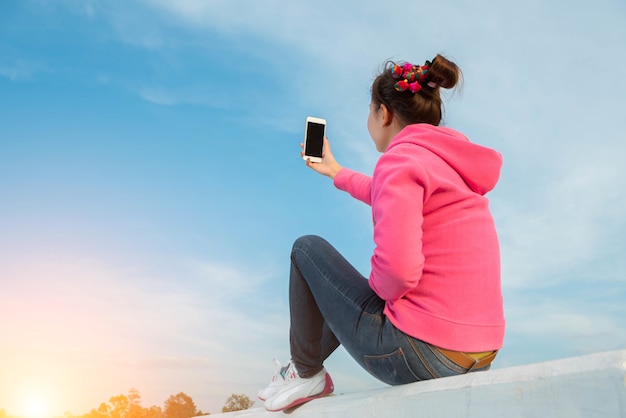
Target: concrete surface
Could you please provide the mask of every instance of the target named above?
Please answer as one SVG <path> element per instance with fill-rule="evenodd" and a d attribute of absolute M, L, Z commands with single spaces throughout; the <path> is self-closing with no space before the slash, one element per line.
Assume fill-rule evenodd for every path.
<path fill-rule="evenodd" d="M 287 416 L 291 418 L 333 417 L 340 418 L 354 418 L 465 417 L 487 418 L 492 417 L 567 417 L 626 417 L 626 349 L 528 365 L 499 369 L 478 373 L 373 390 L 365 392 L 332 396 L 312 401 L 288 413 L 280 412 L 270 413 L 259 407 L 253 409 L 222 414 L 212 414 L 211 417 L 246 417 Z"/>

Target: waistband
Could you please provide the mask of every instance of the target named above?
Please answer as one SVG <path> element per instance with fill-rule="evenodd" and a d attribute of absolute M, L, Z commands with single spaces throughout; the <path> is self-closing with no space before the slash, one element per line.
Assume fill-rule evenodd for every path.
<path fill-rule="evenodd" d="M 486 366 L 492 363 L 496 356 L 498 351 L 487 352 L 483 353 L 467 353 L 456 351 L 448 350 L 435 346 L 431 346 L 451 361 L 470 372 L 475 369 L 478 369 Z"/>

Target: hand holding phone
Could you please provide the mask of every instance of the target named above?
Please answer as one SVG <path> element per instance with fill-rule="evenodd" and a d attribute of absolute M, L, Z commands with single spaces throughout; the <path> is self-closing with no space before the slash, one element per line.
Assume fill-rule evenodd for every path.
<path fill-rule="evenodd" d="M 323 119 L 308 117 L 306 122 L 305 133 L 305 141 L 301 144 L 302 150 L 301 154 L 306 163 L 306 165 L 318 173 L 334 179 L 335 175 L 342 169 L 342 165 L 338 164 L 334 157 L 327 139 L 326 140 L 325 131 L 326 121 Z"/>
<path fill-rule="evenodd" d="M 314 117 L 307 117 L 306 120 L 304 144 L 304 148 L 303 159 L 318 163 L 322 162 L 326 124 L 326 120 Z"/>

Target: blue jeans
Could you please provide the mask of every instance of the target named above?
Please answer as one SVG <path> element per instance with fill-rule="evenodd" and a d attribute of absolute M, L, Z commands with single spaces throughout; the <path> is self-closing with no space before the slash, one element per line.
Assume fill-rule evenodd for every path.
<path fill-rule="evenodd" d="M 289 291 L 291 324 L 290 331 L 290 342 L 291 356 L 301 377 L 311 377 L 322 369 L 324 360 L 341 344 L 354 359 L 370 374 L 384 383 L 395 385 L 467 373 L 468 370 L 450 361 L 431 345 L 400 331 L 384 315 L 385 302 L 369 287 L 368 280 L 357 271 L 338 251 L 322 238 L 315 236 L 305 236 L 297 239 L 292 248 Z M 489 370 L 488 366 L 471 371 Z"/>

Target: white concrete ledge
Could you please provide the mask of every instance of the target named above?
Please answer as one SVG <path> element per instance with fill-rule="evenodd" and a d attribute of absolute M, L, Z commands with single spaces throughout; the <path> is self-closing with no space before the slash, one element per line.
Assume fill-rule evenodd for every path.
<path fill-rule="evenodd" d="M 307 403 L 289 413 L 270 413 L 261 408 L 215 415 L 210 416 L 237 417 L 258 417 L 288 415 L 293 418 L 334 417 L 338 418 L 425 417 L 475 417 L 479 418 L 496 417 L 626 417 L 626 350 L 622 350 L 502 369 L 385 388 L 364 392 L 327 397 Z"/>

